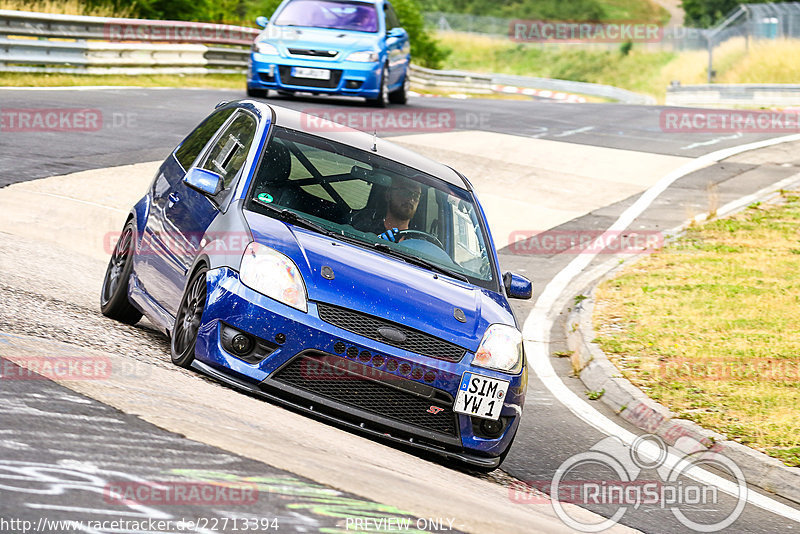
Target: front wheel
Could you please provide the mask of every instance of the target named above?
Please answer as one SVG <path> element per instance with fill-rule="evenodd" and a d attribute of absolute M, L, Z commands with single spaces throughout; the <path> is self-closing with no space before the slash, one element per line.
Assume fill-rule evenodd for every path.
<path fill-rule="evenodd" d="M 103 282 L 101 293 L 101 312 L 106 316 L 127 324 L 135 324 L 141 319 L 142 313 L 132 305 L 128 299 L 128 284 L 133 264 L 133 256 L 135 247 L 134 240 L 136 229 L 134 221 L 130 220 L 126 224 L 111 256 Z"/>
<path fill-rule="evenodd" d="M 388 67 L 384 65 L 381 75 L 379 93 L 377 97 L 373 99 L 368 99 L 368 101 L 371 105 L 375 107 L 382 108 L 386 107 L 388 98 L 389 98 L 388 93 L 387 85 L 388 77 Z"/>
<path fill-rule="evenodd" d="M 207 270 L 204 266 L 196 272 L 188 284 L 180 303 L 171 337 L 171 358 L 173 363 L 181 367 L 189 368 L 194 360 L 195 347 L 203 312 L 205 307 L 207 294 L 206 283 L 206 274 Z"/>
<path fill-rule="evenodd" d="M 269 94 L 269 90 L 265 89 L 260 89 L 252 88 L 248 86 L 247 89 L 247 93 L 248 97 L 257 98 L 267 98 Z"/>
<path fill-rule="evenodd" d="M 398 89 L 388 94 L 389 101 L 394 104 L 398 104 L 403 105 L 407 104 L 407 99 L 410 88 L 410 82 L 408 71 L 408 69 L 405 74 L 402 86 Z"/>

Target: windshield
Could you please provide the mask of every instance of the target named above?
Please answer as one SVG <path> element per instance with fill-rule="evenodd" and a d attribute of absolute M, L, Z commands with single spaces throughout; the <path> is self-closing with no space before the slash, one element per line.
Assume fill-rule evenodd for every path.
<path fill-rule="evenodd" d="M 274 21 L 276 26 L 295 26 L 325 28 L 353 31 L 369 32 L 374 33 L 378 31 L 378 20 L 375 5 L 358 2 L 348 2 L 317 0 L 295 0 L 285 7 Z"/>
<path fill-rule="evenodd" d="M 272 217 L 277 210 L 288 209 L 301 215 L 326 230 L 337 234 L 348 240 L 396 257 L 422 261 L 439 271 L 495 291 L 498 287 L 484 226 L 469 192 L 436 178 L 377 155 L 296 131 L 277 127 L 255 175 L 245 208 Z"/>

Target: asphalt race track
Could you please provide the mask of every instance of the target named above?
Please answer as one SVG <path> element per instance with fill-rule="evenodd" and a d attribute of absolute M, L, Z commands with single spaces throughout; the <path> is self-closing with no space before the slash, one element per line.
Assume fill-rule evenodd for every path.
<path fill-rule="evenodd" d="M 0 518 L 19 518 L 36 523 L 46 510 L 48 518 L 80 520 L 99 516 L 179 520 L 183 518 L 275 518 L 283 531 L 357 530 L 359 526 L 345 522 L 348 513 L 365 517 L 413 518 L 415 525 L 419 515 L 381 500 L 351 493 L 273 466 L 267 457 L 261 463 L 204 440 L 189 439 L 139 419 L 139 412 L 127 413 L 48 380 L 1 380 L 0 389 Z M 219 101 L 245 98 L 239 91 L 115 88 L 78 90 L 0 90 L 0 109 L 70 108 L 96 111 L 102 123 L 92 131 L 0 131 L 0 197 L 4 186 L 82 171 L 162 160 Z M 411 98 L 409 110 L 448 112 L 455 122 L 443 135 L 481 131 L 528 140 L 557 141 L 570 150 L 608 149 L 621 154 L 689 160 L 722 149 L 766 139 L 779 135 L 663 133 L 658 121 L 665 108 L 608 104 L 566 104 L 478 99 Z M 34 244 L 18 243 L 0 227 L 0 333 L 0 362 L 4 375 L 22 372 L 3 357 L 3 347 L 25 343 L 32 336 L 99 350 L 111 350 L 134 363 L 205 385 L 210 381 L 171 367 L 165 339 L 144 325 L 117 330 L 100 316 L 91 287 L 99 286 L 99 280 L 83 283 L 53 282 L 55 289 L 34 285 L 23 271 L 53 273 L 57 263 L 80 278 L 82 267 L 61 248 L 38 250 Z M 713 184 L 721 205 L 765 188 L 800 173 L 800 154 L 777 146 L 727 159 L 677 179 L 630 227 L 665 232 L 708 209 L 708 184 Z M 499 472 L 489 478 L 496 484 L 515 484 L 512 478 L 540 485 L 551 480 L 561 464 L 572 456 L 585 453 L 608 436 L 575 414 L 531 371 L 523 422 L 511 453 Z M 137 483 L 144 479 L 179 483 L 234 481 L 269 496 L 259 502 L 211 509 L 174 506 L 143 509 L 112 503 L 98 509 L 96 496 L 114 482 Z M 766 494 L 775 505 L 773 510 L 748 503 L 728 532 L 790 532 L 798 529 L 799 506 L 749 486 L 748 492 Z M 575 256 L 523 253 L 495 235 L 504 269 L 522 272 L 534 280 L 535 298 Z M 603 230 L 611 225 L 660 175 L 639 184 L 637 194 L 619 193 L 614 200 L 554 225 L 557 231 Z M 694 532 L 668 509 L 644 505 L 626 511 L 619 523 L 644 532 Z M 736 507 L 736 498 L 722 494 L 714 506 L 682 503 L 679 510 L 701 524 L 720 521 Z M 371 111 L 363 105 L 346 99 L 276 98 L 271 102 L 296 109 Z M 572 376 L 568 359 L 551 358 L 553 367 L 567 387 L 585 399 L 585 387 Z M 549 353 L 565 349 L 563 315 L 552 324 Z M 526 190 L 520 198 L 534 209 L 548 200 L 535 198 L 536 182 L 510 184 Z M 597 411 L 632 432 L 641 434 L 598 402 L 592 405 Z M 581 503 L 582 507 L 609 518 L 619 506 Z M 415 132 L 377 132 L 413 146 Z M 521 326 L 533 308 L 533 301 L 514 305 Z M 588 480 L 607 480 L 610 474 L 597 467 L 581 474 Z M 422 152 L 458 159 L 456 145 L 449 153 L 430 146 Z M 658 480 L 661 474 L 645 468 L 638 480 Z M 543 525 L 518 525 L 520 531 L 547 530 Z M 425 530 L 449 530 L 446 519 L 441 525 L 426 524 Z M 566 189 L 559 198 L 578 197 L 583 191 Z M 779 512 L 780 504 L 795 509 L 794 518 Z M 607 260 L 601 256 L 586 267 L 587 272 Z M 217 531 L 234 532 L 236 525 L 217 525 Z M 325 423 L 300 418 L 311 429 Z M 284 454 L 302 456 L 302 451 L 287 448 Z M 569 295 L 578 294 L 584 287 L 572 285 Z M 108 341 L 97 337 L 108 330 Z M 426 471 L 414 474 L 424 481 Z M 492 184 L 490 174 L 481 183 Z M 81 191 L 63 191 L 77 197 Z"/>

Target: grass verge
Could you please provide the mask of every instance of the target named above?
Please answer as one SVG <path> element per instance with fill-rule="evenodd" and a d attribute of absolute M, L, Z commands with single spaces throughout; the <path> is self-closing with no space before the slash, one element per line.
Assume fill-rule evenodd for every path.
<path fill-rule="evenodd" d="M 620 47 L 609 48 L 603 45 L 539 45 L 515 43 L 503 38 L 440 31 L 436 37 L 449 52 L 443 68 L 488 73 L 501 73 L 562 79 L 611 85 L 653 96 L 662 104 L 670 81 L 677 80 L 686 85 L 707 83 L 707 52 L 703 50 L 672 52 L 635 44 L 628 54 L 623 54 Z M 743 38 L 735 38 L 714 49 L 714 65 L 719 83 L 795 83 L 800 77 L 800 63 L 792 58 L 800 57 L 800 40 L 781 40 L 750 42 L 748 46 Z"/>
<path fill-rule="evenodd" d="M 137 75 L 133 76 L 111 75 L 48 74 L 34 73 L 0 73 L 0 86 L 15 87 L 55 87 L 78 86 L 130 86 L 153 87 L 184 87 L 227 89 L 238 89 L 244 91 L 245 87 L 245 74 L 168 75 Z"/>
<path fill-rule="evenodd" d="M 682 417 L 763 451 L 791 466 L 800 466 L 800 339 L 796 334 L 800 329 L 800 244 L 797 237 L 800 220 L 800 196 L 785 193 L 782 205 L 766 207 L 756 204 L 738 215 L 689 230 L 684 237 L 626 269 L 621 275 L 598 286 L 594 320 L 599 345 L 619 367 L 624 376 L 653 398 Z"/>

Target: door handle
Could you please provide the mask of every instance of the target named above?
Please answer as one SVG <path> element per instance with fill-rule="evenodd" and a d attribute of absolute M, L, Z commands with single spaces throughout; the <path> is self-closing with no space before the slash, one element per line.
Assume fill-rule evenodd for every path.
<path fill-rule="evenodd" d="M 170 204 L 174 204 L 180 201 L 180 198 L 178 194 L 173 192 L 169 194 L 168 198 L 170 202 Z"/>

